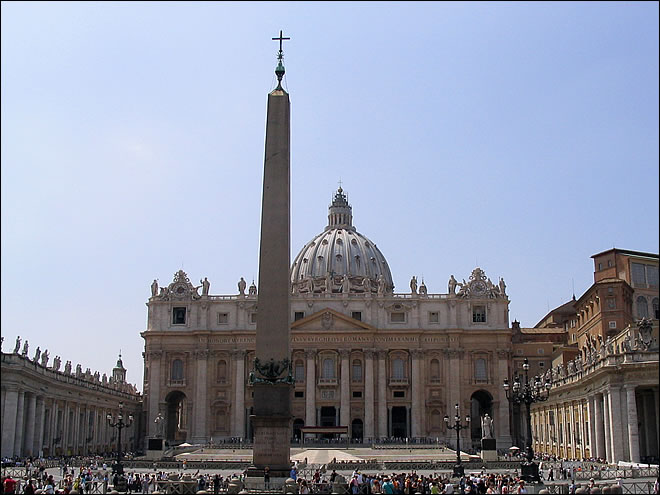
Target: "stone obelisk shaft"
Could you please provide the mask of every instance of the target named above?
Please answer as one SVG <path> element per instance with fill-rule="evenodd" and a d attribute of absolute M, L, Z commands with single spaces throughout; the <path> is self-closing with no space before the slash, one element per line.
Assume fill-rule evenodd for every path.
<path fill-rule="evenodd" d="M 259 271 L 259 290 L 257 314 L 256 347 L 256 356 L 262 364 L 270 362 L 283 363 L 290 358 L 290 288 L 289 281 L 290 259 L 290 103 L 288 94 L 279 86 L 268 95 L 268 102 L 263 187 Z M 290 434 L 292 386 L 286 383 L 258 383 L 254 383 L 254 415 L 252 419 L 254 432 L 253 467 L 260 470 L 268 466 L 272 477 L 288 475 L 290 464 Z M 282 377 L 288 375 L 288 369 L 283 372 Z"/>

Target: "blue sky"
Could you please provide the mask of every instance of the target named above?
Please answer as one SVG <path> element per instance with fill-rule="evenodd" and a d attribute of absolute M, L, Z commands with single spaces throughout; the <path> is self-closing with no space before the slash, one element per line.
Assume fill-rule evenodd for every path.
<path fill-rule="evenodd" d="M 270 40 L 282 30 L 292 40 L 285 43 L 285 85 L 291 96 L 292 257 L 327 224 L 327 206 L 340 179 L 352 202 L 355 227 L 379 246 L 390 266 L 398 292 L 407 292 L 411 275 L 424 279 L 431 293 L 445 293 L 450 274 L 466 279 L 477 265 L 494 281 L 503 276 L 511 299 L 510 316 L 531 327 L 548 311 L 587 289 L 594 279 L 591 255 L 613 247 L 658 253 L 658 2 L 439 3 L 429 2 L 144 2 L 2 2 L 1 28 L 2 330 L 5 351 L 10 351 L 17 334 L 54 356 L 109 374 L 121 349 L 129 379 L 141 389 L 143 340 L 149 285 L 157 277 L 163 286 L 182 267 L 194 282 L 208 276 L 213 294 L 234 294 L 239 277 L 257 280 L 260 211 L 267 93 L 274 87 L 277 43 Z"/>

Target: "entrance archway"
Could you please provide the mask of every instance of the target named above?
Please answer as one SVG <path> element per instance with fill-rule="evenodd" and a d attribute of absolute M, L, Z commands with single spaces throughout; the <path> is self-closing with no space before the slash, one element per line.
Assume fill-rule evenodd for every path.
<path fill-rule="evenodd" d="M 165 400 L 167 404 L 166 423 L 166 439 L 170 445 L 175 445 L 186 441 L 187 435 L 187 399 L 185 394 L 180 391 L 174 391 L 166 396 Z"/>
<path fill-rule="evenodd" d="M 486 413 L 493 419 L 493 398 L 491 394 L 484 390 L 480 390 L 473 393 L 471 397 L 471 408 L 470 413 L 472 421 L 471 422 L 471 438 L 473 447 L 480 447 L 480 441 L 482 437 L 481 424 L 481 419 Z M 495 437 L 498 432 L 495 431 L 493 433 Z"/>
<path fill-rule="evenodd" d="M 301 432 L 300 430 L 304 425 L 304 420 L 299 418 L 298 418 L 293 421 L 292 430 L 293 439 L 297 442 L 300 441 L 301 436 Z"/>
<path fill-rule="evenodd" d="M 404 406 L 398 406 L 396 407 L 392 407 L 392 422 L 391 427 L 392 437 L 397 438 L 407 438 L 407 408 Z"/>
<path fill-rule="evenodd" d="M 351 431 L 352 439 L 361 443 L 363 439 L 363 423 L 361 419 L 354 419 L 351 424 Z"/>

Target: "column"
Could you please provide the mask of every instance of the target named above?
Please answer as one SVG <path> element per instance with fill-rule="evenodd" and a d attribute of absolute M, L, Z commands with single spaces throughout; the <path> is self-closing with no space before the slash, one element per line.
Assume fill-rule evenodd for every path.
<path fill-rule="evenodd" d="M 389 417 L 387 403 L 387 388 L 386 363 L 387 351 L 381 350 L 378 353 L 378 435 L 381 439 L 389 436 L 388 427 L 388 419 Z"/>
<path fill-rule="evenodd" d="M 208 408 L 207 387 L 207 374 L 209 350 L 200 350 L 193 353 L 197 364 L 196 376 L 195 380 L 196 386 L 195 392 L 194 415 L 195 419 L 194 426 L 193 439 L 194 443 L 206 444 L 207 440 L 207 412 Z"/>
<path fill-rule="evenodd" d="M 245 358 L 246 352 L 243 350 L 238 350 L 233 353 L 235 364 L 235 391 L 234 414 L 234 431 L 233 436 L 244 438 L 245 434 L 244 430 L 245 428 Z"/>
<path fill-rule="evenodd" d="M 27 397 L 27 410 L 25 430 L 25 443 L 24 455 L 26 456 L 35 454 L 34 449 L 33 451 L 34 445 L 35 421 L 36 417 L 36 396 L 34 393 L 30 393 Z"/>
<path fill-rule="evenodd" d="M 420 419 L 421 415 L 421 410 L 424 404 L 421 392 L 422 387 L 420 381 L 420 362 L 423 356 L 423 351 L 420 349 L 411 349 L 412 361 L 411 392 L 411 410 L 410 419 L 411 421 L 410 434 L 413 439 L 421 436 L 421 423 Z"/>
<path fill-rule="evenodd" d="M 14 446 L 16 434 L 16 425 L 18 406 L 18 390 L 14 389 L 7 389 L 6 392 L 2 422 L 2 432 L 1 453 L 2 457 L 13 457 L 14 453 Z"/>
<path fill-rule="evenodd" d="M 16 435 L 14 445 L 14 456 L 23 457 L 24 424 L 25 404 L 25 391 L 19 391 L 18 394 L 17 417 L 16 418 Z"/>
<path fill-rule="evenodd" d="M 594 426 L 595 436 L 594 443 L 595 457 L 600 458 L 606 458 L 604 431 L 604 395 L 596 394 L 593 399 L 594 405 Z"/>
<path fill-rule="evenodd" d="M 621 391 L 620 387 L 610 387 L 609 405 L 610 409 L 610 432 L 612 461 L 615 462 L 625 459 L 623 444 L 623 423 L 621 415 Z"/>
<path fill-rule="evenodd" d="M 350 350 L 343 349 L 339 351 L 341 359 L 340 396 L 340 422 L 339 426 L 349 426 L 349 438 L 351 434 L 350 427 L 350 365 L 349 361 L 350 357 Z"/>
<path fill-rule="evenodd" d="M 572 458 L 577 458 L 577 440 L 576 442 L 577 437 L 575 415 L 575 405 L 572 401 L 568 403 L 569 408 L 569 412 L 568 419 L 571 425 L 570 432 L 571 430 L 571 436 L 570 441 L 572 448 Z"/>
<path fill-rule="evenodd" d="M 587 435 L 585 427 L 585 423 L 583 411 L 584 408 L 582 400 L 578 400 L 578 416 L 579 436 L 580 451 L 581 455 L 580 459 L 586 459 L 585 447 L 586 449 L 586 442 L 585 440 Z"/>
<path fill-rule="evenodd" d="M 305 426 L 317 426 L 316 417 L 316 389 L 315 366 L 316 350 L 308 350 L 305 352 L 306 358 L 306 384 L 305 401 L 306 405 Z"/>
<path fill-rule="evenodd" d="M 588 440 L 590 455 L 590 457 L 596 457 L 595 448 L 594 441 L 595 443 L 595 424 L 594 398 L 591 394 L 587 399 L 587 410 L 588 430 L 585 432 L 588 436 L 589 442 Z"/>
<path fill-rule="evenodd" d="M 603 419 L 605 443 L 605 458 L 612 463 L 611 440 L 610 417 L 610 409 L 609 404 L 610 394 L 609 390 L 603 391 Z"/>
<path fill-rule="evenodd" d="M 32 448 L 33 455 L 39 456 L 43 448 L 44 440 L 45 404 L 43 397 L 36 397 L 35 431 L 34 440 Z"/>
<path fill-rule="evenodd" d="M 364 412 L 364 442 L 372 442 L 375 436 L 374 419 L 374 386 L 373 365 L 374 349 L 364 349 L 365 363 L 365 391 L 364 395 L 365 407 Z"/>
<path fill-rule="evenodd" d="M 501 385 L 497 387 L 498 403 L 498 416 L 495 420 L 496 427 L 495 434 L 497 438 L 497 444 L 505 446 L 512 445 L 512 441 L 510 427 L 510 418 L 512 414 L 509 401 L 506 396 L 503 386 L 504 379 L 508 379 L 508 366 L 510 354 L 509 350 L 497 350 L 498 366 L 498 384 Z"/>
<path fill-rule="evenodd" d="M 162 351 L 149 351 L 147 354 L 149 365 L 149 395 L 149 400 L 147 420 L 147 437 L 155 437 L 156 433 L 155 426 L 156 428 L 155 420 L 159 411 L 159 405 L 161 394 L 161 365 Z M 98 443 L 103 444 L 105 440 L 101 437 Z M 105 415 L 102 415 L 100 420 L 105 421 Z"/>
<path fill-rule="evenodd" d="M 635 385 L 629 385 L 625 387 L 626 393 L 628 417 L 627 425 L 628 431 L 628 441 L 630 457 L 630 462 L 639 463 L 640 459 L 639 439 L 638 426 L 637 409 L 635 393 Z"/>

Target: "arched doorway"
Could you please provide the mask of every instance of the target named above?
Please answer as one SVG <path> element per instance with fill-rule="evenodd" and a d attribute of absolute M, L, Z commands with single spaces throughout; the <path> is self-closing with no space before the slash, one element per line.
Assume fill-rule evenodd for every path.
<path fill-rule="evenodd" d="M 392 420 L 391 427 L 392 437 L 397 438 L 407 438 L 407 408 L 404 406 L 398 406 L 396 407 L 392 407 Z"/>
<path fill-rule="evenodd" d="M 481 424 L 481 419 L 486 413 L 493 419 L 493 399 L 491 394 L 484 390 L 480 390 L 473 393 L 471 397 L 471 408 L 470 413 L 472 421 L 471 422 L 471 432 L 472 448 L 480 448 L 480 442 L 482 437 Z M 497 432 L 494 427 L 493 434 L 496 438 Z"/>
<path fill-rule="evenodd" d="M 187 399 L 185 394 L 180 391 L 173 391 L 166 396 L 165 400 L 167 404 L 166 425 L 166 440 L 170 445 L 174 445 L 185 442 L 187 437 Z"/>
<path fill-rule="evenodd" d="M 351 434 L 354 441 L 362 442 L 363 438 L 363 423 L 361 419 L 354 419 L 351 424 Z"/>
<path fill-rule="evenodd" d="M 299 442 L 301 437 L 301 433 L 300 429 L 304 426 L 304 420 L 299 418 L 298 418 L 293 421 L 292 430 L 292 436 L 294 441 Z"/>

